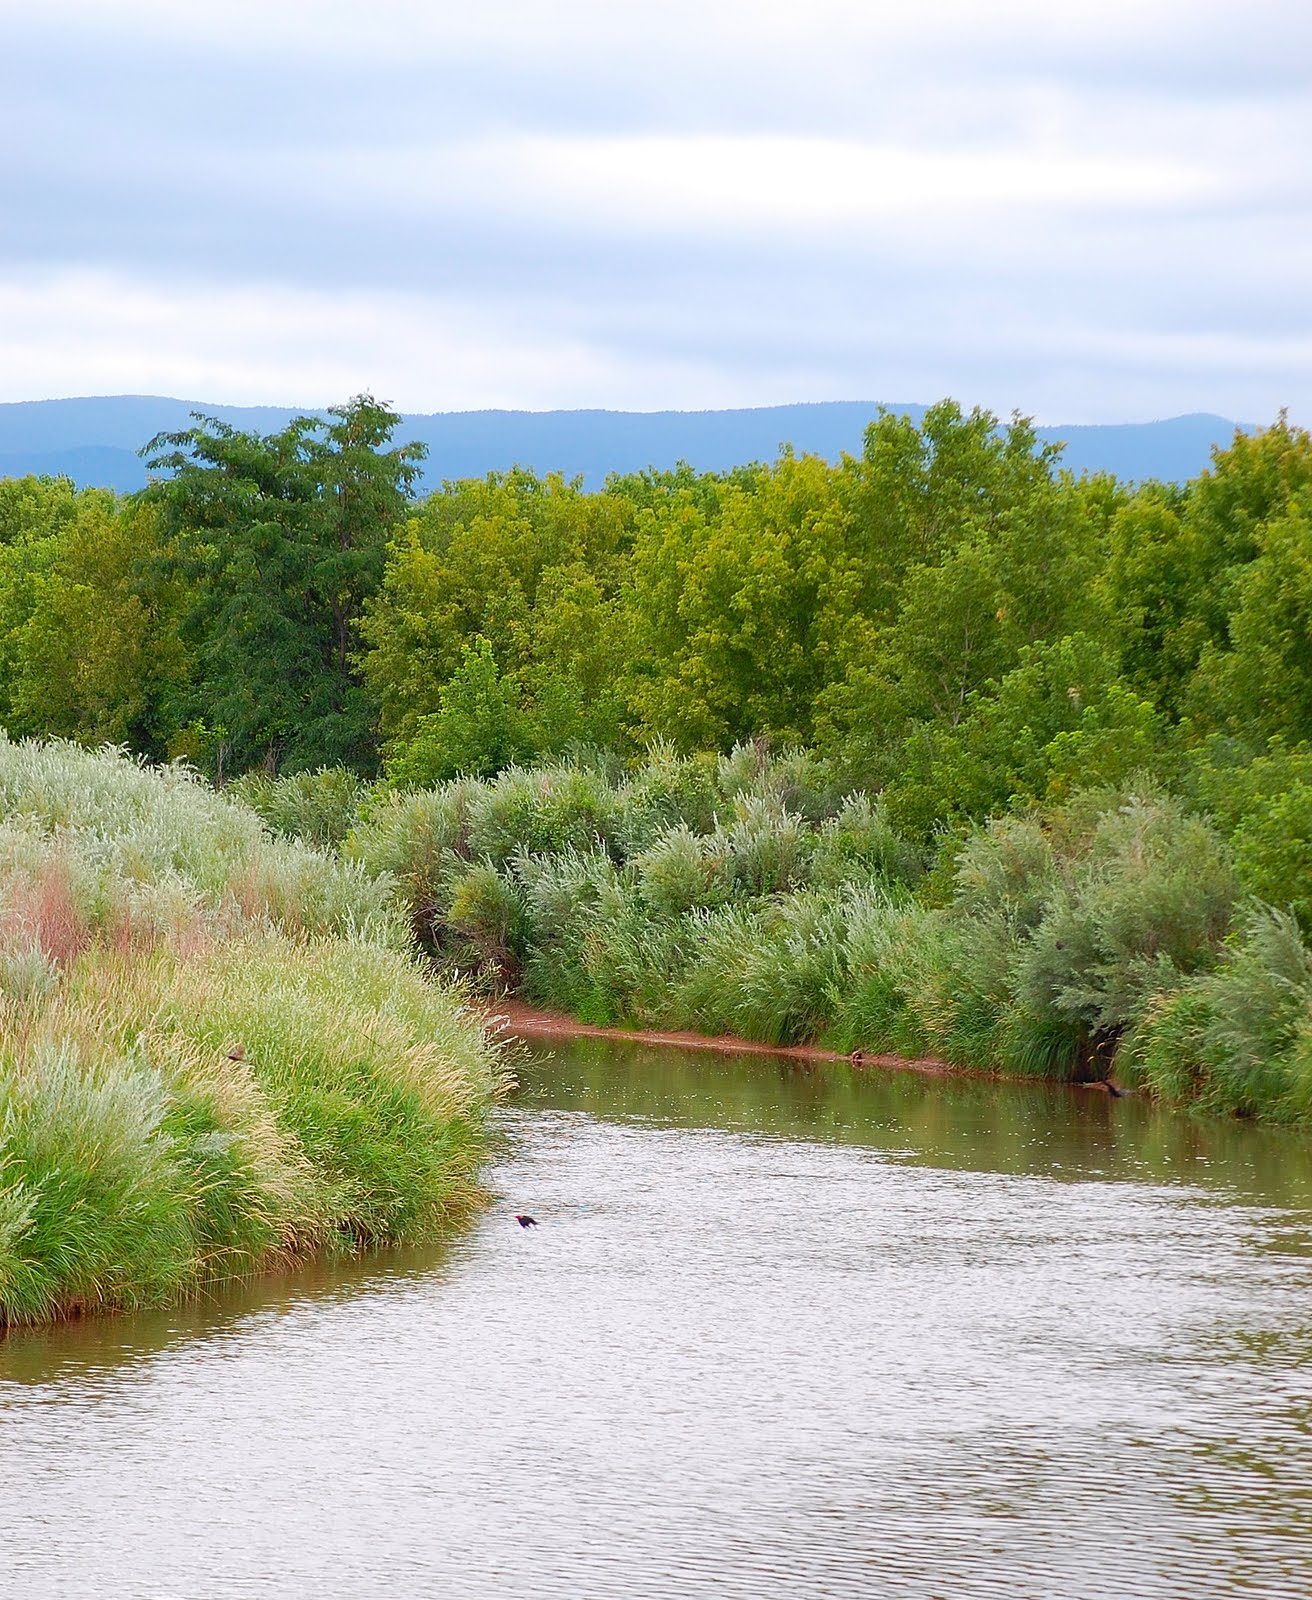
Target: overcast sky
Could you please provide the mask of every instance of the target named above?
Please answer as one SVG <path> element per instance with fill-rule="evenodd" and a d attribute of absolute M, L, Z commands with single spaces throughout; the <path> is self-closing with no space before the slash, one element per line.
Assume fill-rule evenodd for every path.
<path fill-rule="evenodd" d="M 1302 0 L 922 0 L 668 0 L 641 8 L 607 0 L 229 0 L 199 7 L 180 0 L 0 0 L 0 401 L 117 392 L 320 407 L 366 388 L 408 410 L 583 407 L 692 409 L 830 399 L 928 401 L 944 395 L 1053 422 L 1136 420 L 1202 410 L 1260 423 L 1281 407 L 1312 423 L 1312 9 Z"/>

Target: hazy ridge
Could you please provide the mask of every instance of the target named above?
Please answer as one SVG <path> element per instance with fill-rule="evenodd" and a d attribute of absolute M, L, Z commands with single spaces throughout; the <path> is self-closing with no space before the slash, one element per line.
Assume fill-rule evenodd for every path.
<path fill-rule="evenodd" d="M 404 415 L 399 437 L 428 444 L 427 486 L 521 465 L 542 473 L 559 471 L 597 488 L 608 473 L 670 467 L 681 458 L 700 471 L 720 471 L 754 460 L 774 459 L 782 444 L 835 461 L 843 451 L 859 453 L 865 428 L 880 408 L 878 402 L 833 402 L 708 411 L 627 412 L 595 410 L 533 412 L 497 410 Z M 0 476 L 67 475 L 80 487 L 103 486 L 126 492 L 143 487 L 147 474 L 137 451 L 155 432 L 185 427 L 194 410 L 249 430 L 272 433 L 294 416 L 323 408 L 234 407 L 166 397 L 113 396 L 0 403 Z M 1044 426 L 1038 430 L 1042 439 L 1065 442 L 1064 463 L 1074 471 L 1109 471 L 1125 479 L 1188 480 L 1207 465 L 1212 446 L 1229 444 L 1239 423 L 1207 413 L 1140 423 Z M 926 408 L 922 404 L 889 403 L 889 408 L 920 421 Z"/>

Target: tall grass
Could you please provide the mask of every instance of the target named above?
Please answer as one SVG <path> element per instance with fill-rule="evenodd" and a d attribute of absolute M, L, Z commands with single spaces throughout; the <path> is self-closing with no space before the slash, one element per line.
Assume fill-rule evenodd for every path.
<path fill-rule="evenodd" d="M 310 1254 L 419 1237 L 473 1202 L 482 1143 L 482 1110 L 500 1086 L 499 1068 L 479 1029 L 402 955 L 356 939 L 294 940 L 270 930 L 232 939 L 186 957 L 161 949 L 144 957 L 97 946 L 77 958 L 53 987 L 0 1005 L 0 1322 L 40 1321 L 67 1311 L 156 1303 L 222 1278 Z"/>
<path fill-rule="evenodd" d="M 927 877 L 928 860 L 893 827 L 879 797 L 836 794 L 825 766 L 804 754 L 742 744 L 725 757 L 679 756 L 667 747 L 623 778 L 599 764 L 511 770 L 487 780 L 392 796 L 373 806 L 347 841 L 346 853 L 369 870 L 393 875 L 419 934 L 446 963 L 477 972 L 492 989 L 519 987 L 539 1001 L 589 1020 L 692 1028 L 771 1042 L 829 1041 L 842 1047 L 938 1056 L 948 1064 L 1053 1079 L 1105 1078 L 1120 1063 L 1155 1093 L 1231 1110 L 1312 1117 L 1312 1027 L 1292 1043 L 1281 1031 L 1274 990 L 1256 981 L 1275 958 L 1231 945 L 1241 891 L 1229 846 L 1207 821 L 1153 787 L 1074 793 L 1060 808 L 1000 816 L 946 844 Z M 1241 990 L 1261 991 L 1247 1024 L 1260 1049 L 1230 1016 Z"/>
<path fill-rule="evenodd" d="M 289 933 L 361 935 L 399 948 L 406 941 L 387 876 L 296 841 L 272 837 L 252 810 L 213 793 L 186 767 L 147 768 L 115 750 L 88 751 L 69 744 L 12 743 L 0 731 L 0 873 L 11 883 L 6 898 L 12 902 L 23 880 L 46 885 L 40 894 L 53 898 L 56 872 L 64 876 L 68 906 L 84 937 L 136 922 L 167 924 L 200 918 L 216 925 L 265 921 Z"/>
<path fill-rule="evenodd" d="M 253 812 L 211 793 L 182 771 L 151 772 L 115 753 L 0 742 L 0 1324 L 38 1321 L 73 1312 L 163 1302 L 212 1281 L 303 1256 L 418 1237 L 475 1199 L 485 1108 L 503 1085 L 497 1056 L 457 996 L 429 982 L 410 953 L 389 878 L 300 843 L 271 837 Z"/>

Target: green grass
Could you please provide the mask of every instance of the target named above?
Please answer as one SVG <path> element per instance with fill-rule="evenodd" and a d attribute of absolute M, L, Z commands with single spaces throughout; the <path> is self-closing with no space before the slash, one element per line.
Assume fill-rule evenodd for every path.
<path fill-rule="evenodd" d="M 486 1106 L 502 1087 L 502 1071 L 477 1022 L 401 954 L 358 939 L 292 940 L 271 930 L 221 942 L 200 953 L 121 953 L 98 945 L 75 959 L 52 988 L 3 1002 L 0 1023 L 0 1323 L 41 1321 L 66 1312 L 159 1303 L 212 1282 L 310 1255 L 422 1238 L 476 1202 Z"/>
<path fill-rule="evenodd" d="M 62 1315 L 167 1302 L 214 1282 L 310 1256 L 420 1238 L 477 1202 L 487 1107 L 505 1085 L 499 1058 L 458 993 L 427 978 L 409 946 L 389 876 L 267 832 L 252 811 L 214 795 L 181 771 L 148 771 L 115 752 L 12 744 L 0 737 L 0 1325 L 45 1321 Z"/>

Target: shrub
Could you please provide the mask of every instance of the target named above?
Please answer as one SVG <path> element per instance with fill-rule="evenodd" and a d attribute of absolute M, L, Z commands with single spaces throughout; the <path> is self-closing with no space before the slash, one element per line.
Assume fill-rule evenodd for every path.
<path fill-rule="evenodd" d="M 967 920 L 1000 917 L 1016 931 L 1029 931 L 1038 925 L 1061 878 L 1050 837 L 1036 817 L 1028 816 L 995 819 L 968 837 L 955 858 L 951 900 L 955 917 Z"/>
<path fill-rule="evenodd" d="M 631 861 L 642 899 L 648 910 L 655 916 L 679 916 L 698 908 L 709 908 L 723 902 L 730 892 L 722 860 L 716 853 L 715 842 L 698 836 L 684 823 L 660 833 L 648 847 Z"/>
<path fill-rule="evenodd" d="M 830 991 L 833 1036 L 840 1049 L 859 1048 L 920 1056 L 930 1048 L 924 1019 L 933 1022 L 932 1010 L 923 1003 L 929 989 L 928 972 L 934 946 L 945 930 L 944 915 L 913 904 L 900 905 L 870 895 L 854 908 L 848 931 L 846 969 Z"/>
<path fill-rule="evenodd" d="M 517 855 L 589 849 L 607 842 L 614 811 L 614 796 L 602 774 L 568 766 L 535 769 L 509 768 L 480 790 L 469 809 L 469 853 L 502 868 Z"/>
<path fill-rule="evenodd" d="M 1067 870 L 1066 882 L 1053 893 L 1032 936 L 1017 958 L 1014 990 L 1023 1010 L 1041 1023 L 1062 1030 L 1074 1027 L 1082 1041 L 1114 1040 L 1141 1016 L 1151 997 L 1178 986 L 1181 979 L 1213 963 L 1229 925 L 1238 888 L 1220 837 L 1201 820 L 1185 816 L 1175 801 L 1134 799 L 1100 816 L 1090 831 L 1085 855 Z"/>
<path fill-rule="evenodd" d="M 1122 1052 L 1127 1073 L 1169 1101 L 1193 1104 L 1207 1110 L 1245 1115 L 1305 1116 L 1312 1106 L 1307 1093 L 1306 1044 L 1312 1019 L 1312 958 L 1292 917 L 1269 908 L 1255 907 L 1249 909 L 1240 939 L 1226 948 L 1216 969 L 1155 998 Z"/>
<path fill-rule="evenodd" d="M 345 841 L 341 854 L 349 862 L 356 862 L 368 874 L 391 884 L 416 939 L 431 948 L 441 943 L 440 924 L 456 882 L 469 860 L 469 815 L 483 793 L 483 785 L 474 780 L 461 780 L 438 789 L 386 794 L 378 798 Z"/>
<path fill-rule="evenodd" d="M 589 1022 L 612 1022 L 618 1017 L 619 988 L 613 977 L 598 969 L 595 945 L 596 931 L 619 917 L 630 915 L 627 889 L 610 857 L 600 852 L 568 850 L 554 856 L 520 856 L 513 867 L 521 890 L 525 921 L 524 987 L 540 1002 L 570 1010 Z"/>
<path fill-rule="evenodd" d="M 499 986 L 512 986 L 518 981 L 524 929 L 524 912 L 517 886 L 487 863 L 471 866 L 455 880 L 444 922 L 469 943 L 481 972 Z"/>
<path fill-rule="evenodd" d="M 251 773 L 231 783 L 224 792 L 227 798 L 239 801 L 254 810 L 275 833 L 325 849 L 339 846 L 359 820 L 371 787 L 357 775 L 342 767 L 325 767 L 313 772 L 302 772 L 274 779 L 260 773 Z"/>
<path fill-rule="evenodd" d="M 815 1038 L 825 1030 L 833 1018 L 832 994 L 843 984 L 847 969 L 847 942 L 852 903 L 843 896 L 802 892 L 762 907 L 755 917 L 751 935 L 740 949 L 732 984 L 731 1013 L 735 1030 L 747 1038 L 773 1044 L 793 1044 Z"/>
<path fill-rule="evenodd" d="M 684 827 L 696 835 L 708 834 L 715 826 L 717 808 L 722 798 L 717 780 L 717 764 L 713 756 L 678 757 L 669 745 L 654 745 L 649 749 L 647 759 L 634 776 L 617 790 L 615 800 L 614 838 L 619 852 L 627 858 L 647 850 L 661 834 L 672 828 Z"/>
<path fill-rule="evenodd" d="M 437 868 L 449 855 L 469 859 L 469 817 L 485 788 L 479 781 L 465 779 L 434 789 L 383 793 L 376 798 L 343 843 L 343 856 L 358 862 L 373 876 L 391 875 L 407 887 L 428 882 L 435 876 Z"/>
<path fill-rule="evenodd" d="M 418 971 L 390 905 L 392 881 L 293 841 L 272 839 L 254 815 L 175 772 L 152 773 L 112 753 L 0 743 L 0 1101 L 0 1324 L 41 1320 L 70 1310 L 164 1302 L 209 1281 L 312 1252 L 417 1237 L 474 1198 L 485 1104 L 501 1087 L 501 1071 L 476 1022 Z M 79 785 L 104 802 L 97 817 Z"/>
<path fill-rule="evenodd" d="M 768 740 L 755 740 L 737 744 L 729 755 L 720 758 L 717 775 L 720 794 L 729 801 L 765 801 L 780 810 L 790 811 L 810 822 L 816 822 L 835 813 L 841 801 L 827 763 L 808 751 L 792 749 L 773 755 Z"/>
<path fill-rule="evenodd" d="M 818 887 L 837 887 L 847 884 L 865 884 L 875 881 L 891 885 L 913 885 L 924 875 L 925 865 L 922 853 L 894 830 L 883 802 L 863 794 L 847 795 L 835 816 L 827 818 L 819 827 L 811 853 L 809 872 L 810 881 Z"/>
<path fill-rule="evenodd" d="M 362 941 L 331 939 L 296 944 L 270 938 L 254 944 L 228 943 L 179 974 L 163 1012 L 168 1023 L 195 1045 L 226 1052 L 238 1043 L 280 1126 L 295 1137 L 313 1172 L 316 1242 L 342 1248 L 421 1237 L 436 1223 L 466 1206 L 476 1193 L 474 1173 L 481 1155 L 482 1108 L 500 1086 L 499 1070 L 478 1029 L 450 996 L 427 981 L 409 959 Z"/>
<path fill-rule="evenodd" d="M 580 954 L 589 987 L 589 999 L 598 1017 L 614 1022 L 631 1021 L 651 1026 L 679 1025 L 676 996 L 680 982 L 692 959 L 693 931 L 688 918 L 651 922 L 631 894 L 617 900 L 585 933 Z"/>
<path fill-rule="evenodd" d="M 751 898 L 785 893 L 803 885 L 808 874 L 813 835 L 799 815 L 791 813 L 769 798 L 739 798 L 735 803 L 733 819 L 726 828 L 718 829 L 712 847 L 723 851 L 734 894 Z"/>
<path fill-rule="evenodd" d="M 45 1320 L 63 1310 L 154 1302 L 174 1296 L 192 1277 L 193 1244 L 184 1171 L 163 1128 L 169 1101 L 164 1082 L 150 1071 L 117 1069 L 108 1061 L 89 1071 L 67 1041 L 38 1039 L 19 1062 L 7 1056 L 0 1071 L 0 1317 L 5 1324 Z"/>
<path fill-rule="evenodd" d="M 47 949 L 61 920 L 68 953 L 124 921 L 141 929 L 154 916 L 184 912 L 189 926 L 200 913 L 220 929 L 234 921 L 267 922 L 291 932 L 361 934 L 384 943 L 399 944 L 404 936 L 390 903 L 390 886 L 352 865 L 296 841 L 271 838 L 253 811 L 210 792 L 191 772 L 175 767 L 151 770 L 111 749 L 89 752 L 71 744 L 13 744 L 0 733 L 0 866 L 11 908 L 18 899 L 44 902 L 37 915 Z"/>

